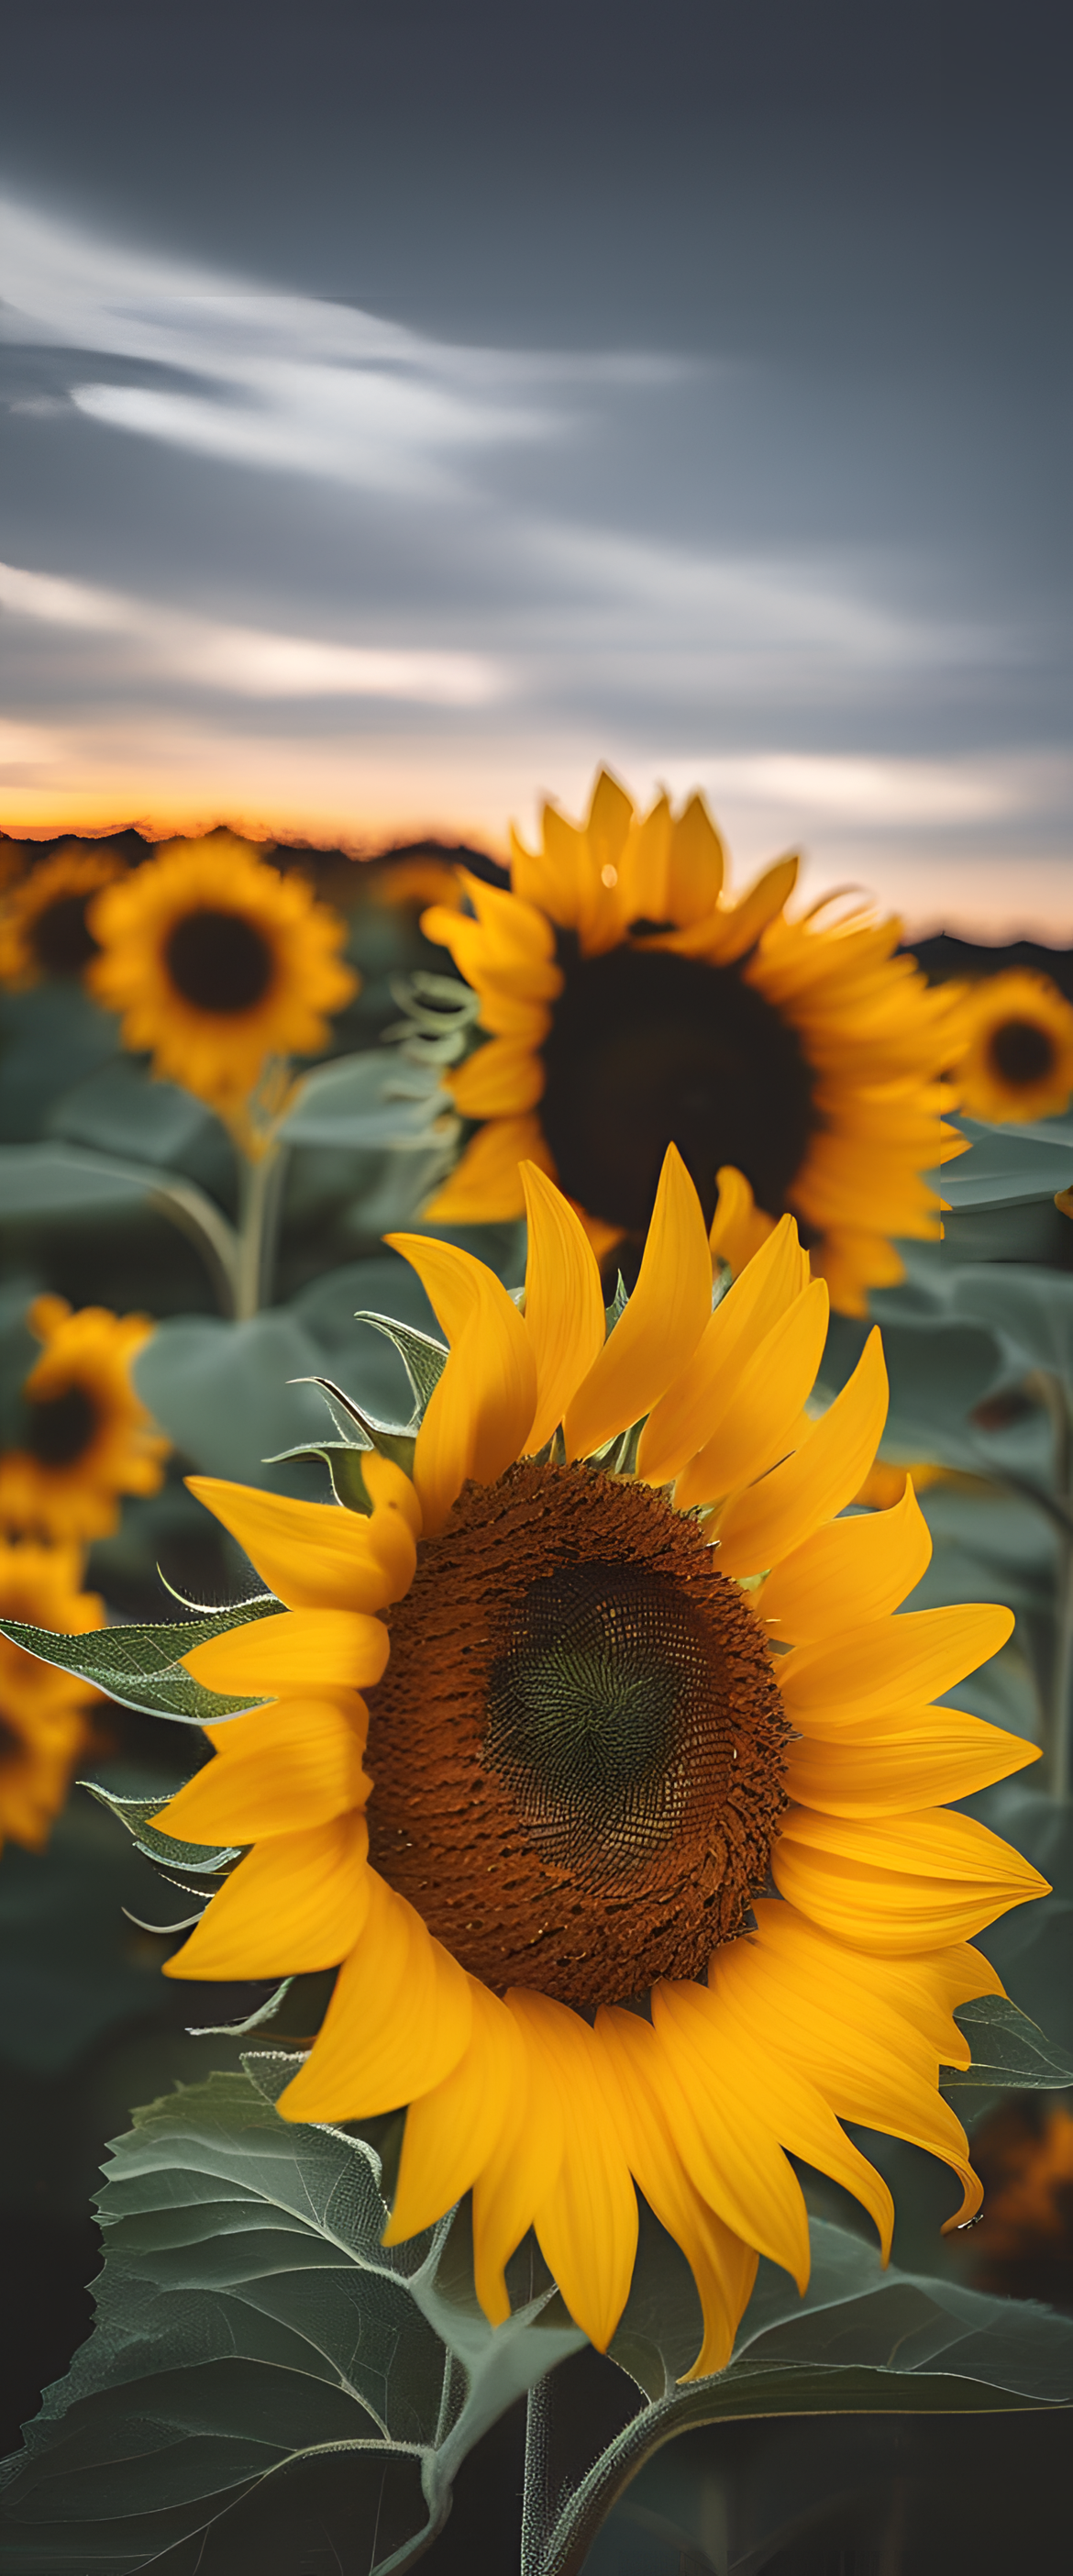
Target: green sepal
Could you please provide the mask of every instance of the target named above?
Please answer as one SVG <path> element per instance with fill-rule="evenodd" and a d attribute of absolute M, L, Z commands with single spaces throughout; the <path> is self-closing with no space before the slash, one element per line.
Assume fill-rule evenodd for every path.
<path fill-rule="evenodd" d="M 205 1726 L 265 1702 L 265 1697 L 226 1695 L 211 1691 L 185 1671 L 179 1659 L 201 1645 L 245 1623 L 280 1613 L 281 1605 L 274 1596 L 257 1596 L 196 1620 L 105 1628 L 71 1636 L 12 1619 L 0 1619 L 0 1633 L 31 1655 L 81 1679 L 123 1705 L 147 1713 Z"/>
<path fill-rule="evenodd" d="M 413 1393 L 418 1416 L 423 1413 L 443 1373 L 449 1354 L 447 1348 L 432 1337 L 411 1327 L 375 1312 L 359 1310 L 354 1319 L 371 1326 L 391 1341 L 403 1362 Z"/>
<path fill-rule="evenodd" d="M 618 1273 L 615 1292 L 612 1301 L 605 1309 L 605 1339 L 609 1338 L 615 1327 L 620 1320 L 629 1302 L 629 1296 L 620 1269 Z"/>
<path fill-rule="evenodd" d="M 239 2038 L 263 2027 L 274 2020 L 295 1982 L 294 1977 L 287 1977 L 280 1983 L 263 2003 L 243 2019 L 222 2025 L 190 2026 L 187 2035 L 194 2038 L 219 2037 Z"/>
<path fill-rule="evenodd" d="M 365 1413 L 334 1381 L 326 1377 L 316 1376 L 298 1382 L 316 1385 L 323 1395 L 337 1430 L 343 1433 L 347 1421 L 362 1435 L 357 1443 L 341 1443 L 377 1452 L 391 1459 L 411 1476 L 417 1435 L 415 1430 L 385 1424 L 376 1417 Z M 339 1418 L 340 1409 L 345 1417 L 344 1423 Z"/>
<path fill-rule="evenodd" d="M 352 1511 L 367 1516 L 371 1514 L 373 1506 L 361 1472 L 361 1456 L 370 1454 L 372 1443 L 326 1442 L 313 1446 L 302 1444 L 275 1455 L 264 1464 L 320 1461 L 327 1469 L 336 1501 Z"/>
<path fill-rule="evenodd" d="M 149 1798 L 120 1794 L 99 1783 L 86 1779 L 78 1783 L 126 1827 L 141 1854 L 169 1875 L 177 1870 L 202 1877 L 219 1875 L 241 1856 L 242 1846 L 224 1847 L 185 1843 L 158 1830 L 151 1819 L 162 1812 L 174 1791 Z"/>

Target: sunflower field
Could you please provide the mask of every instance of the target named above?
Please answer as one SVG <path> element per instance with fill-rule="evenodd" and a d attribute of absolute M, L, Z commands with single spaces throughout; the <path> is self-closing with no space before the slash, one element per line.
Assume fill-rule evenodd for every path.
<path fill-rule="evenodd" d="M 859 891 L 805 906 L 791 858 L 739 887 L 703 798 L 642 809 L 604 772 L 582 823 L 545 806 L 540 845 L 509 860 L 431 843 L 364 862 L 309 846 L 92 837 L 0 845 L 0 2049 L 6 2078 L 2 2213 L 9 2296 L 0 2517 L 11 2576 L 390 2576 L 423 2558 L 436 2576 L 649 2576 L 805 2569 L 799 2546 L 838 2494 L 859 2568 L 967 2566 L 1025 2526 L 979 2471 L 1001 2439 L 1024 2480 L 1073 2393 L 1073 978 L 1069 955 L 906 939 Z M 896 2496 L 902 2557 L 882 2557 Z"/>

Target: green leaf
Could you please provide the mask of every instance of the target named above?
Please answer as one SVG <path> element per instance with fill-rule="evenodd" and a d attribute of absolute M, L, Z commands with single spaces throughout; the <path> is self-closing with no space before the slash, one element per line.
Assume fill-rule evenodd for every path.
<path fill-rule="evenodd" d="M 290 1145 L 340 1146 L 360 1150 L 424 1151 L 433 1142 L 442 1147 L 445 1168 L 461 1128 L 451 1095 L 442 1087 L 439 1062 L 419 1063 L 396 1047 L 379 1047 L 327 1062 L 302 1078 L 279 1131 Z"/>
<path fill-rule="evenodd" d="M 149 1625 L 116 1626 L 69 1637 L 12 1619 L 0 1620 L 0 1632 L 35 1657 L 73 1674 L 132 1709 L 204 1725 L 264 1703 L 263 1699 L 217 1694 L 194 1680 L 178 1660 L 199 1645 L 246 1622 L 279 1613 L 280 1605 L 273 1596 L 260 1596 L 202 1618 Z"/>
<path fill-rule="evenodd" d="M 139 1164 L 182 1168 L 186 1157 L 209 1139 L 225 1141 L 218 1121 L 200 1099 L 173 1083 L 153 1078 L 144 1065 L 124 1055 L 109 1062 L 54 1102 L 47 1121 L 50 1134 L 63 1142 L 84 1145 L 106 1156 L 132 1158 Z"/>
<path fill-rule="evenodd" d="M 406 2567 L 446 2518 L 456 2469 L 485 2430 L 547 2369 L 582 2346 L 583 2337 L 556 2318 L 558 2303 L 544 2273 L 531 2288 L 526 2257 L 512 2267 L 517 2313 L 494 2334 L 475 2307 L 463 2246 L 449 2221 L 400 2249 L 383 2249 L 379 2161 L 370 2145 L 334 2130 L 289 2126 L 272 2107 L 295 2062 L 279 2053 L 245 2059 L 245 2073 L 218 2074 L 136 2114 L 133 2133 L 115 2143 L 99 2205 L 107 2256 L 95 2290 L 99 2322 L 28 2432 L 27 2452 L 5 2465 L 4 2539 L 10 2576 L 121 2576 L 188 2542 L 175 2567 L 220 2576 L 256 2566 L 259 2576 L 297 2576 L 313 2534 L 329 2533 L 346 2576 Z"/>
<path fill-rule="evenodd" d="M 162 1428 L 199 1471 L 275 1490 L 293 1490 L 295 1479 L 284 1470 L 265 1471 L 266 1454 L 317 1443 L 323 1427 L 321 1400 L 306 1383 L 322 1365 L 321 1353 L 296 1316 L 284 1309 L 272 1309 L 241 1324 L 195 1315 L 165 1319 L 136 1360 L 134 1374 L 138 1392 Z"/>
<path fill-rule="evenodd" d="M 941 2089 L 949 2095 L 986 2087 L 1003 2091 L 1064 2088 L 1073 2084 L 1073 2060 L 1007 1998 L 987 1994 L 957 2008 L 954 2017 L 972 2047 L 972 2065 L 966 2070 L 944 2069 Z"/>
<path fill-rule="evenodd" d="M 650 2347 L 640 2405 L 627 2412 L 621 2380 L 605 2376 L 605 2394 L 598 2410 L 589 2380 L 590 2431 L 586 2425 L 578 2366 L 569 2364 L 539 2388 L 532 2398 L 523 2576 L 578 2576 L 604 2519 L 637 2470 L 679 2432 L 741 2419 L 785 2415 L 936 2413 L 1069 2405 L 1073 2400 L 1073 2320 L 1038 2306 L 985 2296 L 944 2279 L 880 2268 L 878 2252 L 850 2231 L 816 2218 L 811 2224 L 812 2277 L 803 2301 L 782 2271 L 763 2261 L 730 2364 L 721 2374 L 687 2386 L 670 2384 L 654 2396 L 650 2349 L 664 2340 L 669 2361 L 679 2366 L 678 2302 L 666 2302 L 678 2332 L 668 2338 L 659 2307 L 649 2321 Z M 601 2445 L 594 2426 L 617 2414 L 622 2428 Z M 629 2328 L 633 2298 L 613 2350 L 622 2353 Z"/>
<path fill-rule="evenodd" d="M 0 1204 L 5 1220 L 35 1221 L 81 1217 L 99 1225 L 108 1216 L 144 1204 L 169 1218 L 198 1248 L 225 1303 L 231 1298 L 236 1250 L 235 1231 L 212 1199 L 192 1182 L 150 1165 L 123 1162 L 72 1144 L 52 1143 L 0 1146 Z"/>
<path fill-rule="evenodd" d="M 423 1413 L 447 1364 L 448 1352 L 444 1345 L 432 1337 L 377 1313 L 361 1310 L 355 1316 L 355 1321 L 368 1324 L 391 1341 L 402 1359 L 413 1393 L 415 1405 L 419 1413 Z"/>
<path fill-rule="evenodd" d="M 1047 1138 L 1010 1126 L 994 1127 L 961 1116 L 953 1122 L 970 1138 L 972 1150 L 943 1166 L 929 1177 L 952 1209 L 1013 1204 L 1017 1201 L 1052 1197 L 1073 1183 L 1073 1131 Z"/>

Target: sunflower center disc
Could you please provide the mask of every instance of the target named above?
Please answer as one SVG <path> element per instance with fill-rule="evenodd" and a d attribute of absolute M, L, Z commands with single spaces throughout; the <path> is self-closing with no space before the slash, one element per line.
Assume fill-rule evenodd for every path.
<path fill-rule="evenodd" d="M 1052 1071 L 1054 1051 L 1049 1034 L 1035 1023 L 1013 1019 L 995 1029 L 990 1042 L 990 1051 L 995 1065 L 1002 1079 L 1013 1087 L 1029 1087 L 1041 1081 Z"/>
<path fill-rule="evenodd" d="M 250 1010 L 263 999 L 272 979 L 274 963 L 271 947 L 257 925 L 235 912 L 205 908 L 184 916 L 170 935 L 165 950 L 167 972 L 181 997 L 202 1011 L 222 1015 Z"/>
<path fill-rule="evenodd" d="M 43 971 L 55 976 L 75 976 L 99 953 L 99 946 L 88 926 L 86 912 L 89 893 L 67 894 L 44 908 L 33 923 L 30 935 L 34 955 Z"/>
<path fill-rule="evenodd" d="M 72 1465 L 89 1447 L 97 1426 L 97 1410 L 91 1398 L 80 1385 L 73 1384 L 54 1396 L 29 1401 L 27 1408 L 29 1420 L 25 1446 L 39 1464 L 53 1469 Z"/>
<path fill-rule="evenodd" d="M 587 1470 L 520 1464 L 490 1486 L 467 1485 L 440 1536 L 422 1545 L 411 1591 L 390 1613 L 391 1657 L 383 1681 L 369 1693 L 370 1859 L 468 1969 L 496 1989 L 529 1984 L 583 2007 L 628 1996 L 662 1976 L 698 1974 L 716 1944 L 740 1931 L 751 1897 L 763 1883 L 780 1813 L 786 1724 L 760 1631 L 737 1587 L 718 1574 L 697 1529 L 648 1489 Z"/>
<path fill-rule="evenodd" d="M 714 1214 L 717 1170 L 733 1164 L 747 1176 L 759 1206 L 780 1214 L 815 1124 L 809 1068 L 795 1032 L 735 968 L 710 967 L 700 961 L 623 946 L 594 959 L 560 958 L 566 978 L 542 1052 L 546 1079 L 539 1112 L 563 1190 L 600 1218 L 643 1236 L 649 1221 L 667 1145 L 676 1143 L 697 1189 L 708 1224 Z"/>

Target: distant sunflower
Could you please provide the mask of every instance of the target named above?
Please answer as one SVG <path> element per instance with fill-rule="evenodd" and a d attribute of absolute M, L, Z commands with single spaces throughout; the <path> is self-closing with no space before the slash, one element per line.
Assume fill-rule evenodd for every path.
<path fill-rule="evenodd" d="M 958 1045 L 951 1066 L 957 1085 L 961 1107 L 972 1117 L 998 1123 L 1014 1123 L 1063 1114 L 1073 1092 L 1073 1007 L 1048 976 L 1014 968 L 962 987 L 955 1029 Z"/>
<path fill-rule="evenodd" d="M 36 1299 L 29 1309 L 29 1325 L 45 1347 L 23 1385 L 22 1445 L 0 1453 L 0 1526 L 43 1533 L 55 1539 L 86 1540 L 104 1536 L 116 1528 L 121 1494 L 153 1494 L 159 1487 L 170 1442 L 158 1432 L 132 1386 L 131 1364 L 153 1329 L 148 1318 L 135 1314 L 120 1318 L 99 1306 L 72 1311 L 64 1299 L 49 1294 Z"/>
<path fill-rule="evenodd" d="M 152 1052 L 154 1073 L 177 1082 L 226 1114 L 250 1099 L 270 1059 L 317 1053 L 329 1035 L 326 1014 L 339 1010 L 355 991 L 357 978 L 338 958 L 346 924 L 317 900 L 299 873 L 282 874 L 262 862 L 252 847 L 224 834 L 199 843 L 173 843 L 96 901 L 91 926 L 103 952 L 90 971 L 91 988 L 102 1002 L 123 1014 L 122 1036 L 127 1048 Z"/>
<path fill-rule="evenodd" d="M 972 2268 L 978 2286 L 999 2295 L 1038 2299 L 1073 2309 L 1073 2117 L 1063 2103 L 1041 2104 L 1023 2100 L 1004 2105 L 982 2126 L 977 2151 L 987 2188 L 984 2222 L 971 2239 Z"/>
<path fill-rule="evenodd" d="M 66 1799 L 73 1764 L 92 1738 L 86 1712 L 100 1697 L 92 1688 L 0 1637 L 0 1846 L 11 1840 L 35 1851 L 45 1845 L 52 1821 Z M 79 1634 L 104 1625 L 104 1609 L 99 1597 L 80 1591 L 80 1553 L 75 1547 L 48 1547 L 0 1539 L 0 1614 L 64 1634 Z"/>
<path fill-rule="evenodd" d="M 102 888 L 125 872 L 121 855 L 106 845 L 89 848 L 72 841 L 35 866 L 0 899 L 0 984 L 22 989 L 48 977 L 76 978 L 98 954 L 98 943 L 87 921 L 87 907 Z"/>
<path fill-rule="evenodd" d="M 723 901 L 724 849 L 699 795 L 674 819 L 665 796 L 642 821 L 620 786 L 602 772 L 583 828 L 544 806 L 542 852 L 530 853 L 514 835 L 510 893 L 462 875 L 472 915 L 433 908 L 422 924 L 481 996 L 481 1021 L 491 1041 L 446 1077 L 462 1115 L 482 1123 L 426 1213 L 453 1223 L 521 1214 L 520 1159 L 531 1157 L 578 1205 L 600 1255 L 624 1237 L 643 1240 L 667 1143 L 678 1145 L 711 1222 L 721 1166 L 745 1176 L 750 1224 L 737 1226 L 742 1252 L 753 1250 L 786 1209 L 800 1218 L 837 1308 L 863 1313 L 869 1289 L 903 1275 L 892 1236 L 939 1236 L 941 1202 L 922 1178 L 949 1148 L 939 1076 L 949 1001 L 929 989 L 910 958 L 893 955 L 901 930 L 897 921 L 785 919 L 798 861 L 782 859 L 736 905 Z"/>
<path fill-rule="evenodd" d="M 805 2283 L 810 2259 L 805 2204 L 788 2155 L 800 2156 L 857 2194 L 889 2244 L 890 2193 L 839 2122 L 892 2131 L 941 2156 L 961 2178 L 965 2215 L 980 2199 L 961 2126 L 936 2089 L 939 2064 L 969 2062 L 951 2008 L 999 1983 L 968 1937 L 1045 1882 L 974 1819 L 939 1808 L 1034 1758 L 1026 1743 L 932 1700 L 1005 1641 L 1011 1615 L 989 1606 L 890 1616 L 927 1564 L 931 1541 L 912 1492 L 890 1514 L 834 1520 L 858 1488 L 883 1426 L 887 1388 L 878 1333 L 823 1418 L 803 1414 L 823 1346 L 828 1304 L 787 1217 L 713 1312 L 708 1232 L 692 1181 L 669 1150 L 635 1292 L 606 1336 L 597 1264 L 579 1219 L 536 1168 L 524 1168 L 530 1248 L 523 1309 L 469 1253 L 419 1236 L 392 1237 L 425 1285 L 451 1348 L 417 1435 L 411 1474 L 379 1453 L 362 1453 L 370 1517 L 198 1477 L 191 1486 L 237 1538 L 285 1609 L 197 1648 L 184 1661 L 204 1684 L 271 1702 L 208 1730 L 216 1756 L 156 1819 L 185 1840 L 251 1845 L 167 1973 L 239 1980 L 342 1965 L 322 2030 L 278 2106 L 288 2119 L 335 2122 L 409 2105 L 388 2242 L 422 2230 L 471 2188 L 477 2296 L 493 2323 L 509 2313 L 503 2268 L 531 2224 L 574 2318 L 600 2348 L 613 2334 L 632 2281 L 639 2189 L 692 2263 L 705 2318 L 696 2374 L 724 2364 L 762 2251 Z"/>

